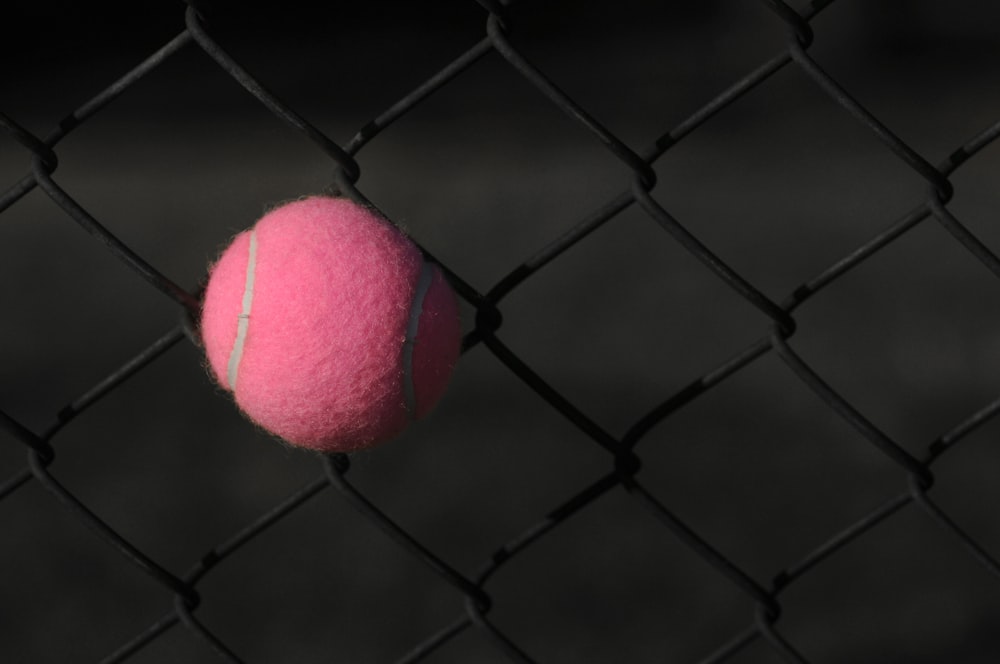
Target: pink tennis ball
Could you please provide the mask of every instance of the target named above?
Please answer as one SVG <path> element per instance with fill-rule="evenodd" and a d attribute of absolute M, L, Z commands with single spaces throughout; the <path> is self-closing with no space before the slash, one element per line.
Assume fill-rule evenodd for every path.
<path fill-rule="evenodd" d="M 201 332 L 210 369 L 220 384 L 233 393 L 237 405 L 252 421 L 294 445 L 324 452 L 344 452 L 368 447 L 397 436 L 413 420 L 425 416 L 442 396 L 459 354 L 461 335 L 456 297 L 439 269 L 424 260 L 420 251 L 405 235 L 373 211 L 346 199 L 316 196 L 285 204 L 264 215 L 252 228 L 237 235 L 211 269 L 202 309 Z"/>

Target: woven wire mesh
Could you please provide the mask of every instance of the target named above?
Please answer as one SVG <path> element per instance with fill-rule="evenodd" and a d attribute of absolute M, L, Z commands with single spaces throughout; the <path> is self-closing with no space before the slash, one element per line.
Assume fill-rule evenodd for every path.
<path fill-rule="evenodd" d="M 84 101 L 47 132 L 34 129 L 38 109 L 0 108 L 4 183 L 0 219 L 8 275 L 0 498 L 5 557 L 3 650 L 7 661 L 693 661 L 993 661 L 1000 647 L 990 628 L 1000 611 L 995 519 L 988 505 L 997 458 L 989 448 L 997 410 L 993 316 L 998 263 L 988 207 L 997 203 L 989 153 L 1000 129 L 976 77 L 959 87 L 963 114 L 935 109 L 932 83 L 901 112 L 877 93 L 884 79 L 829 65 L 857 39 L 863 22 L 835 21 L 845 2 L 751 2 L 728 24 L 720 7 L 671 7 L 623 6 L 643 20 L 684 25 L 647 53 L 626 37 L 608 43 L 640 54 L 625 67 L 599 49 L 617 18 L 609 15 L 571 56 L 559 60 L 561 7 L 539 18 L 536 7 L 485 1 L 454 6 L 461 19 L 409 15 L 379 41 L 347 40 L 354 14 L 327 28 L 363 54 L 332 65 L 303 50 L 296 87 L 269 50 L 267 32 L 230 21 L 234 9 L 212 4 L 172 7 L 181 29 L 108 78 L 100 65 Z M 382 450 L 320 458 L 287 450 L 238 419 L 201 366 L 195 321 L 205 265 L 223 241 L 268 204 L 312 187 L 378 205 L 445 268 L 463 301 L 466 334 L 456 384 L 436 415 Z M 207 145 L 251 166 L 171 187 L 169 172 L 213 168 Z M 431 50 L 409 68 L 385 54 L 398 45 Z M 695 47 L 740 38 L 729 58 L 708 58 Z M 980 202 L 961 213 L 960 172 L 986 179 L 964 181 Z M 946 81 L 969 63 L 934 53 Z M 406 24 L 441 25 L 435 40 Z M 92 177 L 74 165 L 111 161 Z M 903 21 L 897 6 L 875 28 Z M 306 30 L 308 19 L 290 13 L 290 26 Z"/>

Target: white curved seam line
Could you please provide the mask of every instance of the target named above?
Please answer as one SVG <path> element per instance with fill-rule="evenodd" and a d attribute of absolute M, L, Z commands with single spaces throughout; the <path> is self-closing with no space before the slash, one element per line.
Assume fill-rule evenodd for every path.
<path fill-rule="evenodd" d="M 434 274 L 432 266 L 425 261 L 422 266 L 411 305 L 409 318 L 403 346 L 403 355 L 402 359 L 403 373 L 402 379 L 405 404 L 406 409 L 412 419 L 416 419 L 416 397 L 413 379 L 413 356 L 420 320 L 423 310 L 423 302 L 432 282 Z"/>
<path fill-rule="evenodd" d="M 242 308 L 238 318 L 237 332 L 232 351 L 230 355 L 227 370 L 227 380 L 230 388 L 234 392 L 249 325 L 250 315 L 253 299 L 257 249 L 257 240 L 255 231 L 251 230 L 249 238 L 249 252 L 245 284 L 242 300 Z"/>

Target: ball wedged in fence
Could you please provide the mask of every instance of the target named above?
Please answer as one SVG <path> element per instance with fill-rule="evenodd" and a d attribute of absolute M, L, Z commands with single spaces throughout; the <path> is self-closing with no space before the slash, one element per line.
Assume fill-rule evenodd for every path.
<path fill-rule="evenodd" d="M 211 268 L 202 311 L 201 332 L 210 369 L 221 385 L 233 393 L 237 404 L 250 419 L 293 445 L 325 452 L 352 451 L 394 438 L 413 420 L 425 416 L 442 396 L 458 357 L 461 335 L 456 298 L 440 269 L 424 260 L 418 248 L 400 231 L 371 210 L 346 199 L 315 196 L 285 204 L 264 215 L 254 227 L 238 235 Z"/>

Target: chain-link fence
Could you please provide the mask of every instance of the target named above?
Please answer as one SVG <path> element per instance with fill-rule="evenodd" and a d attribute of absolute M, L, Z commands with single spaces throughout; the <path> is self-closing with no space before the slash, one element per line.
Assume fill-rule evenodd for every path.
<path fill-rule="evenodd" d="M 1000 63 L 996 10 L 980 4 L 823 2 L 617 3 L 615 7 L 481 1 L 427 7 L 398 3 L 322 9 L 169 4 L 140 9 L 15 10 L 0 103 L 0 248 L 4 269 L 3 380 L 0 389 L 1 650 L 4 661 L 988 662 L 1000 655 L 996 500 L 998 380 L 996 216 L 1000 98 L 993 80 Z M 320 458 L 283 447 L 246 423 L 206 375 L 195 330 L 204 268 L 228 238 L 277 201 L 323 190 L 369 200 L 402 226 L 446 269 L 464 304 L 465 349 L 451 391 L 433 416 L 379 450 Z"/>

